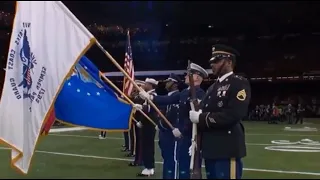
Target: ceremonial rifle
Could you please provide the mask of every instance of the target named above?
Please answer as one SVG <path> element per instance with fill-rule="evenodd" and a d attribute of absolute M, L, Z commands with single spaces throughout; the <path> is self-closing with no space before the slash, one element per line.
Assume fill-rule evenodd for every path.
<path fill-rule="evenodd" d="M 198 164 L 201 162 L 200 158 L 200 137 L 197 133 L 197 124 L 193 123 L 192 128 L 192 135 L 191 144 L 192 149 L 191 150 L 190 169 L 190 178 L 193 179 L 202 179 L 201 170 L 201 164 Z M 190 90 L 191 100 L 192 106 L 191 104 L 191 109 L 197 111 L 199 110 L 199 105 L 198 100 L 196 96 L 196 92 L 193 79 L 193 74 L 191 70 L 191 62 L 192 61 L 188 60 L 188 74 Z"/>

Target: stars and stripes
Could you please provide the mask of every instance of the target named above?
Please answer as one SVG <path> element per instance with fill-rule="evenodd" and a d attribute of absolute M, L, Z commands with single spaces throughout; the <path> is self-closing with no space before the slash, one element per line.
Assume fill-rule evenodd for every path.
<path fill-rule="evenodd" d="M 125 54 L 124 65 L 124 69 L 129 76 L 134 80 L 134 68 L 132 55 L 132 51 L 130 41 L 130 35 L 128 30 L 127 35 L 127 42 Z M 133 88 L 133 85 L 128 78 L 124 77 L 123 84 L 123 92 L 128 96 L 130 96 Z"/>

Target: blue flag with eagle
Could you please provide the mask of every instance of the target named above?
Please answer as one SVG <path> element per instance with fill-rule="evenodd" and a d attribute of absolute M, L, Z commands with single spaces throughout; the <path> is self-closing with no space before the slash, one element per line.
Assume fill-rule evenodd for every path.
<path fill-rule="evenodd" d="M 100 79 L 99 70 L 87 57 L 83 56 L 75 67 L 71 76 L 68 78 L 56 100 L 55 105 L 55 110 L 56 118 L 66 123 L 78 126 L 82 126 L 95 129 L 106 130 L 128 130 L 133 110 L 131 105 L 118 98 L 114 91 L 105 83 Z"/>

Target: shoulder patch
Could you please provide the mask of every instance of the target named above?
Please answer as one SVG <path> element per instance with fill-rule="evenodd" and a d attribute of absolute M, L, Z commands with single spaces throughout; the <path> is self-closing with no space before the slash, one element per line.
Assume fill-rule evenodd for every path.
<path fill-rule="evenodd" d="M 240 101 L 244 101 L 246 98 L 246 91 L 243 89 L 241 90 L 237 93 L 236 98 Z"/>

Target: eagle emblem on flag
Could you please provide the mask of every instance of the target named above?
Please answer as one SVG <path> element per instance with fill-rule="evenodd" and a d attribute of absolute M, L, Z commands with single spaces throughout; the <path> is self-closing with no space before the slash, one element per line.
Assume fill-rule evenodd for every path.
<path fill-rule="evenodd" d="M 34 55 L 31 51 L 30 45 L 27 34 L 27 30 L 25 29 L 23 32 L 22 48 L 20 50 L 20 59 L 23 64 L 23 69 L 22 76 L 23 74 L 23 79 L 21 83 L 19 83 L 18 87 L 23 87 L 23 98 L 31 98 L 31 94 L 30 90 L 32 86 L 33 81 L 32 78 L 31 73 L 33 73 L 33 69 L 37 63 Z"/>

